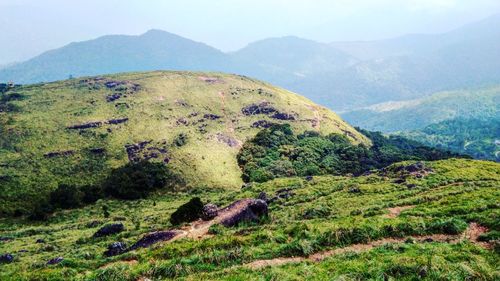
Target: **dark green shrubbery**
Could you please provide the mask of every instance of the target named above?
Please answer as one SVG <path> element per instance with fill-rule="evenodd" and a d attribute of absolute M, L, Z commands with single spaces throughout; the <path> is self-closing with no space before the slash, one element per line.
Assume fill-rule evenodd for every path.
<path fill-rule="evenodd" d="M 183 146 L 187 143 L 188 139 L 188 138 L 187 134 L 183 133 L 180 133 L 174 140 L 174 144 L 179 147 Z"/>
<path fill-rule="evenodd" d="M 243 171 L 243 180 L 247 182 L 262 182 L 279 177 L 304 176 L 328 174 L 341 175 L 350 173 L 358 175 L 368 170 L 385 167 L 393 163 L 408 160 L 434 160 L 459 156 L 457 155 L 426 147 L 416 142 L 399 137 L 386 138 L 382 134 L 360 130 L 364 134 L 372 140 L 373 145 L 369 148 L 365 146 L 351 144 L 347 137 L 337 134 L 331 134 L 327 136 L 323 136 L 316 132 L 307 132 L 295 136 L 289 125 L 275 125 L 258 133 L 253 139 L 245 143 L 237 157 L 238 162 Z"/>
<path fill-rule="evenodd" d="M 137 163 L 130 163 L 122 167 L 113 170 L 108 178 L 103 185 L 104 193 L 108 196 L 120 199 L 125 199 L 130 200 L 144 198 L 151 192 L 157 189 L 167 186 L 173 177 L 171 173 L 165 165 L 161 163 L 152 163 L 145 161 Z"/>
<path fill-rule="evenodd" d="M 51 191 L 49 203 L 55 208 L 68 209 L 79 207 L 82 205 L 82 200 L 84 196 L 83 192 L 76 186 L 71 185 L 61 184 L 57 189 L 52 192 Z"/>
<path fill-rule="evenodd" d="M 203 203 L 199 197 L 195 197 L 188 202 L 182 205 L 171 215 L 170 222 L 174 225 L 178 225 L 185 222 L 191 222 L 200 218 L 202 213 L 203 207 Z"/>
<path fill-rule="evenodd" d="M 74 185 L 62 184 L 55 190 L 50 193 L 47 200 L 43 200 L 34 206 L 29 217 L 34 220 L 43 220 L 47 218 L 47 215 L 57 209 L 68 209 L 77 208 L 87 204 L 91 204 L 102 198 L 107 197 L 130 200 L 143 198 L 153 191 L 167 186 L 175 182 L 179 183 L 179 178 L 173 176 L 173 175 L 164 164 L 145 162 L 131 163 L 113 170 L 103 184 L 79 187 Z"/>

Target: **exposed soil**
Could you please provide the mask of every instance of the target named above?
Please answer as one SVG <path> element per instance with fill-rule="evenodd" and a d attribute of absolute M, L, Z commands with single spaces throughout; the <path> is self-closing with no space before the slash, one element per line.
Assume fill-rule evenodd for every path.
<path fill-rule="evenodd" d="M 391 208 L 387 208 L 387 210 L 390 212 L 382 217 L 389 218 L 395 218 L 399 216 L 402 211 L 408 210 L 413 208 L 416 206 L 410 205 L 408 206 L 400 206 Z"/>

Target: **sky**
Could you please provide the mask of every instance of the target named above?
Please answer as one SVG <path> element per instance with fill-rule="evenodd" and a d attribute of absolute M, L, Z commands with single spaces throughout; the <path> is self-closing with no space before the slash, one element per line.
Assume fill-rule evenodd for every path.
<path fill-rule="evenodd" d="M 323 42 L 384 39 L 411 33 L 442 33 L 500 12 L 500 0 L 209 0 L 46 0 L 0 0 L 0 65 L 26 60 L 45 51 L 63 46 L 71 42 L 87 40 L 110 34 L 141 34 L 150 29 L 162 29 L 194 40 L 203 42 L 224 51 L 233 51 L 243 47 L 251 42 L 266 38 L 293 35 Z"/>

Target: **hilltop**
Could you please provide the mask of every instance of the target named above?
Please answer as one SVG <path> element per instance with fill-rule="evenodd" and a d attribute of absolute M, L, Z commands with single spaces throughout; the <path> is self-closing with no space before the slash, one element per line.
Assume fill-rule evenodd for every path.
<path fill-rule="evenodd" d="M 166 164 L 174 173 L 182 175 L 183 185 L 176 188 L 189 189 L 196 187 L 234 189 L 242 187 L 241 172 L 236 161 L 236 156 L 243 143 L 262 129 L 275 124 L 290 124 L 294 132 L 316 131 L 322 134 L 337 133 L 345 136 L 353 143 L 371 144 L 368 139 L 339 118 L 336 114 L 296 94 L 247 77 L 217 73 L 173 72 L 159 72 L 122 74 L 74 79 L 52 83 L 5 88 L 0 103 L 0 179 L 4 191 L 0 195 L 1 213 L 19 213 L 62 184 L 85 186 L 99 183 L 108 175 L 111 169 L 120 167 L 130 162 L 149 160 Z"/>

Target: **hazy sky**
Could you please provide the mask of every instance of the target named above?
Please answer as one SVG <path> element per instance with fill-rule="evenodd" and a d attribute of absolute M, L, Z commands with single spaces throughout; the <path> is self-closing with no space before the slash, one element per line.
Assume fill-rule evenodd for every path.
<path fill-rule="evenodd" d="M 49 49 L 60 47 L 72 41 L 81 41 L 108 34 L 140 34 L 152 28 L 161 29 L 203 42 L 223 50 L 234 50 L 244 46 L 250 42 L 268 37 L 295 35 L 320 41 L 367 40 L 386 38 L 409 33 L 437 33 L 447 31 L 462 25 L 500 12 L 500 0 L 180 0 L 176 1 L 164 0 L 0 0 L 0 64 L 24 60 Z"/>

